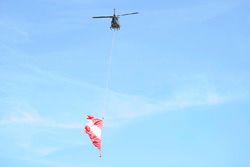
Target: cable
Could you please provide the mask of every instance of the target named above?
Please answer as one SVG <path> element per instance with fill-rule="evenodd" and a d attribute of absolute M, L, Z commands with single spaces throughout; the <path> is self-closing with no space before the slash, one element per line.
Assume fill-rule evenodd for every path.
<path fill-rule="evenodd" d="M 110 92 L 111 75 L 112 73 L 112 62 L 113 52 L 115 40 L 115 31 L 113 31 L 113 35 L 112 38 L 110 51 L 108 56 L 106 60 L 106 81 L 105 86 L 104 103 L 104 107 L 102 115 L 103 119 L 105 115 L 109 109 Z"/>

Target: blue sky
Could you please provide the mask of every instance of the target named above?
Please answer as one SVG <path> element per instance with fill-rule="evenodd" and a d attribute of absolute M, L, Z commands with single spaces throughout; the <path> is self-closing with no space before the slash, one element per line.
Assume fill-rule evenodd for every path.
<path fill-rule="evenodd" d="M 111 0 L 102 1 L 90 0 L 0 0 L 0 149 L 0 158 L 1 166 L 49 167 L 116 166 L 124 167 L 131 166 L 208 167 L 248 167 L 250 154 L 250 77 L 250 25 L 249 0 L 212 0 L 208 1 L 192 0 L 163 1 Z M 99 159 L 97 150 L 93 147 L 83 129 L 87 114 L 105 118 L 103 134 L 103 159 Z M 114 32 L 109 29 L 110 20 L 95 20 L 90 17 L 101 15 L 111 15 L 115 7 L 118 13 L 124 13 L 138 11 L 139 15 L 120 17 L 121 31 Z M 105 90 L 107 75 L 107 59 L 112 52 L 111 75 L 108 94 Z"/>

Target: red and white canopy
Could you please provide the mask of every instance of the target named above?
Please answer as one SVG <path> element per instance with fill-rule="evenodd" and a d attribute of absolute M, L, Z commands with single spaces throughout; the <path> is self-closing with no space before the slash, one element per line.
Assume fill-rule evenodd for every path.
<path fill-rule="evenodd" d="M 88 134 L 90 139 L 96 148 L 97 147 L 100 151 L 101 149 L 102 134 L 103 120 L 101 119 L 99 119 L 92 116 L 87 115 L 87 118 L 88 122 L 85 127 L 85 132 Z"/>

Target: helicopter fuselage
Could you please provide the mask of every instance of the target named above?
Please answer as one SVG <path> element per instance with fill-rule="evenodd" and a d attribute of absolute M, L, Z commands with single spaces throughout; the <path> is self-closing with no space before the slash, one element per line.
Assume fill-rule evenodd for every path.
<path fill-rule="evenodd" d="M 119 30 L 120 29 L 120 25 L 119 22 L 118 17 L 114 15 L 112 18 L 111 25 L 110 29 L 115 29 Z"/>

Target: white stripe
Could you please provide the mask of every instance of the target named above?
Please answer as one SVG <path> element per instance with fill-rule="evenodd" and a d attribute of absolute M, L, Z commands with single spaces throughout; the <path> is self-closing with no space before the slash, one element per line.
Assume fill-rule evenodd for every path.
<path fill-rule="evenodd" d="M 101 130 L 98 126 L 94 125 L 92 120 L 89 120 L 88 124 L 87 122 L 87 126 L 91 127 L 90 128 L 90 130 L 97 138 L 101 139 Z"/>

